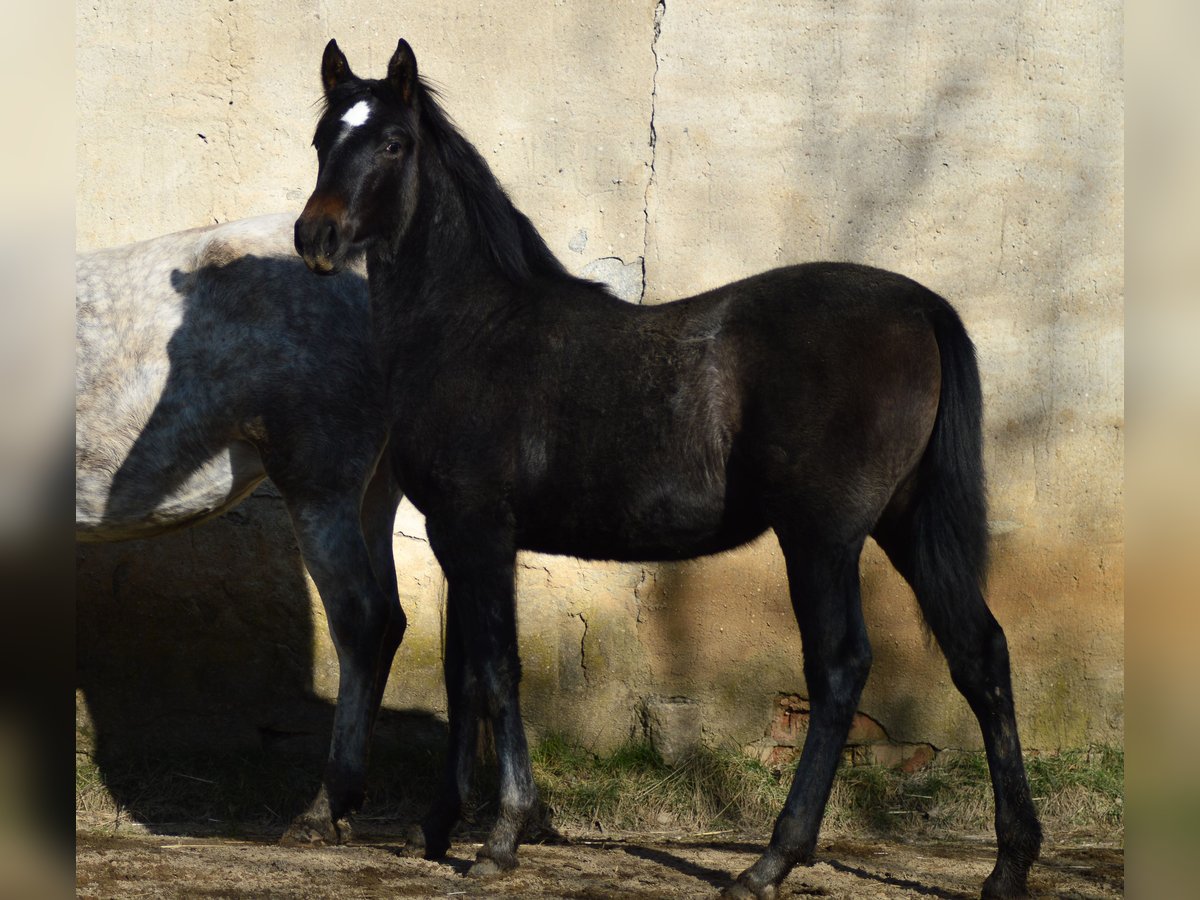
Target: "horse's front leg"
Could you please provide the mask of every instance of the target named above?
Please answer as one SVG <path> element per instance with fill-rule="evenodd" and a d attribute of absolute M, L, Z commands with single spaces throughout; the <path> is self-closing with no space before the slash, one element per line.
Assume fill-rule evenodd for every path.
<path fill-rule="evenodd" d="M 499 767 L 499 812 L 497 821 L 471 869 L 471 875 L 487 875 L 517 866 L 516 848 L 537 801 L 519 703 L 520 663 L 517 646 L 514 573 L 515 547 L 510 529 L 495 525 L 487 518 L 446 520 L 430 517 L 426 522 L 431 544 L 447 577 L 451 622 L 456 622 L 458 648 L 463 656 L 462 674 L 480 710 L 492 722 Z M 474 753 L 475 715 L 472 704 L 459 709 L 460 721 L 451 725 L 454 745 L 449 766 L 462 765 L 464 753 Z M 461 790 L 463 769 L 447 770 L 447 785 L 453 781 Z"/>
<path fill-rule="evenodd" d="M 407 856 L 419 856 L 429 859 L 440 859 L 450 848 L 450 833 L 459 820 L 470 790 L 477 746 L 481 706 L 479 685 L 472 667 L 467 662 L 460 616 L 452 592 L 447 607 L 447 625 L 444 662 L 444 672 L 448 703 L 449 745 L 438 795 L 425 818 L 410 829 L 403 852 Z"/>
<path fill-rule="evenodd" d="M 309 808 L 295 819 L 282 839 L 286 843 L 342 843 L 350 837 L 347 814 L 360 808 L 364 798 L 369 740 L 392 659 L 403 636 L 406 622 L 394 588 L 384 591 L 374 573 L 374 566 L 385 565 L 383 559 L 373 562 L 363 534 L 356 492 L 316 500 L 289 492 L 281 485 L 288 503 L 304 560 L 322 599 L 339 662 L 339 684 L 330 751 L 321 788 Z"/>

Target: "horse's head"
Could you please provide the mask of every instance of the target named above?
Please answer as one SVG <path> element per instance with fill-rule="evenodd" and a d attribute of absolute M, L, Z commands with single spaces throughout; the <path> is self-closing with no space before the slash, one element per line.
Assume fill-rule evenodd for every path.
<path fill-rule="evenodd" d="M 312 139 L 319 158 L 316 187 L 295 225 L 295 248 L 312 272 L 332 275 L 341 269 L 351 251 L 379 238 L 403 232 L 412 218 L 417 200 L 418 119 L 421 87 L 413 51 L 402 38 L 388 65 L 387 77 L 381 80 L 360 79 L 351 72 L 346 58 L 332 39 L 324 50 L 321 71 L 326 106 Z"/>

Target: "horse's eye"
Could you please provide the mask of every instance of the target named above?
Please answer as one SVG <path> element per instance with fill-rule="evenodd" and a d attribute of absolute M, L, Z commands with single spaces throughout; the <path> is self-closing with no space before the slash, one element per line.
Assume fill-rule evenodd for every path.
<path fill-rule="evenodd" d="M 388 142 L 385 147 L 385 152 L 389 155 L 395 156 L 400 154 L 403 148 L 402 142 L 395 140 Z"/>

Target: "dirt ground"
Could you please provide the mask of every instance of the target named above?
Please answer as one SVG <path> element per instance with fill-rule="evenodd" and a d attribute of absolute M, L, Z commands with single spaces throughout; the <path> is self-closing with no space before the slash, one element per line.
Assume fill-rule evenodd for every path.
<path fill-rule="evenodd" d="M 219 897 L 224 898 L 532 897 L 543 898 L 712 898 L 759 854 L 766 836 L 723 833 L 690 836 L 628 835 L 601 840 L 576 837 L 563 844 L 522 846 L 518 870 L 484 881 L 463 877 L 479 845 L 462 840 L 444 861 L 411 860 L 397 854 L 401 841 L 393 836 L 365 836 L 346 846 L 297 849 L 278 846 L 268 838 L 198 837 L 84 829 L 77 832 L 76 887 L 79 898 Z M 778 896 L 890 900 L 897 898 L 976 898 L 993 861 L 993 846 L 981 840 L 931 844 L 840 840 L 822 841 L 815 865 L 793 871 Z M 1089 900 L 1124 896 L 1123 851 L 1077 841 L 1069 846 L 1048 841 L 1029 884 L 1034 896 Z"/>

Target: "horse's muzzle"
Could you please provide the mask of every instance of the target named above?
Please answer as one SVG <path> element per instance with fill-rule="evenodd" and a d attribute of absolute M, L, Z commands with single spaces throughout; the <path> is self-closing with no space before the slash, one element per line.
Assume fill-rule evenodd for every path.
<path fill-rule="evenodd" d="M 350 242 L 347 238 L 347 229 L 345 223 L 345 204 L 337 198 L 314 194 L 295 223 L 294 234 L 295 248 L 311 272 L 322 275 L 333 275 L 340 271 L 344 264 Z"/>

